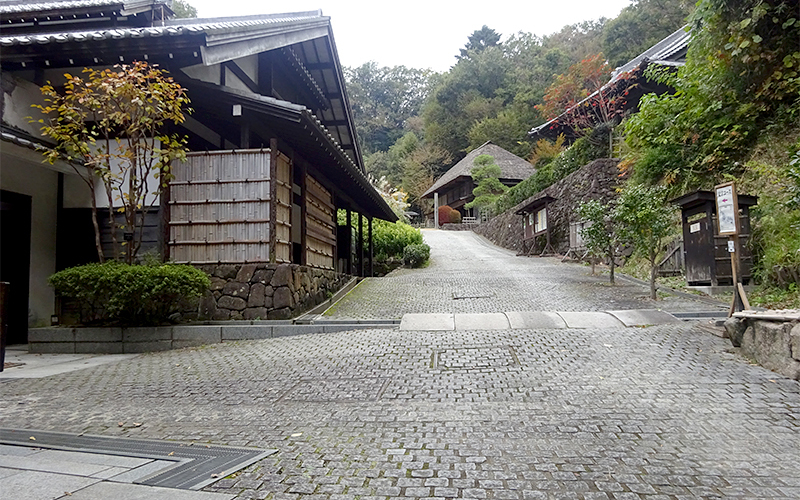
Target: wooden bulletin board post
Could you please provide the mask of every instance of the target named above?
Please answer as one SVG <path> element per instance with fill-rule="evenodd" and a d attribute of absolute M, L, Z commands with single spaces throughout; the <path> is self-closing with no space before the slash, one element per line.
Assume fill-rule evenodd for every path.
<path fill-rule="evenodd" d="M 740 223 L 738 205 L 738 198 L 734 182 L 730 182 L 714 186 L 718 225 L 718 234 L 722 236 L 728 236 L 728 252 L 730 253 L 731 261 L 733 292 L 733 300 L 729 314 L 730 317 L 734 311 L 740 311 L 744 309 L 750 309 L 749 304 L 742 285 L 740 281 L 739 262 L 740 249 L 739 244 Z"/>

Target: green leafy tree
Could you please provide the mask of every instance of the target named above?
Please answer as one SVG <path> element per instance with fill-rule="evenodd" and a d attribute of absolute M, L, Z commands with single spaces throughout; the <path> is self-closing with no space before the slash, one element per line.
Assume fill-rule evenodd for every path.
<path fill-rule="evenodd" d="M 650 266 L 650 299 L 657 300 L 656 288 L 657 258 L 666 241 L 672 234 L 675 227 L 675 210 L 664 202 L 664 188 L 629 184 L 622 190 L 614 210 L 613 217 L 617 222 L 621 236 L 624 241 L 633 245 L 634 251 L 646 257 Z"/>
<path fill-rule="evenodd" d="M 481 29 L 473 32 L 468 38 L 468 42 L 463 49 L 460 49 L 460 56 L 456 57 L 460 59 L 469 57 L 471 53 L 478 53 L 483 51 L 487 48 L 496 46 L 500 44 L 501 35 L 486 25 L 483 25 Z"/>
<path fill-rule="evenodd" d="M 609 263 L 610 274 L 609 279 L 611 284 L 615 284 L 615 273 L 617 250 L 620 244 L 620 236 L 614 212 L 613 204 L 604 204 L 597 200 L 591 200 L 580 204 L 577 211 L 581 220 L 587 223 L 581 231 L 581 237 L 592 256 L 606 259 Z"/>
<path fill-rule="evenodd" d="M 175 14 L 175 18 L 197 18 L 197 9 L 184 0 L 172 0 L 172 9 Z"/>
<path fill-rule="evenodd" d="M 347 87 L 356 128 L 364 151 L 369 154 L 379 151 L 386 151 L 409 130 L 408 121 L 420 113 L 425 100 L 431 91 L 431 87 L 437 80 L 438 74 L 431 71 L 398 66 L 392 67 L 379 67 L 376 62 L 369 62 L 355 68 L 344 68 Z"/>
<path fill-rule="evenodd" d="M 147 195 L 160 195 L 171 177 L 171 162 L 185 159 L 185 138 L 165 133 L 168 123 L 179 124 L 184 121 L 189 101 L 186 91 L 162 70 L 145 62 L 135 62 L 129 65 L 118 65 L 110 69 L 84 69 L 85 78 L 66 74 L 63 90 L 58 90 L 49 83 L 41 88 L 45 104 L 33 106 L 47 116 L 39 121 L 43 135 L 55 140 L 56 146 L 44 154 L 51 163 L 66 157 L 90 190 L 95 241 L 100 262 L 104 261 L 95 192 L 95 179 L 99 178 L 104 186 L 109 208 L 109 222 L 115 259 L 122 256 L 127 264 L 132 263 L 141 245 L 145 215 L 156 198 L 148 206 Z M 124 234 L 131 235 L 130 241 L 118 242 L 113 209 L 116 204 L 125 218 L 121 228 Z M 154 186 L 150 177 L 156 178 Z"/>
<path fill-rule="evenodd" d="M 499 199 L 509 189 L 498 180 L 502 172 L 492 156 L 484 154 L 476 157 L 473 162 L 475 166 L 471 172 L 473 180 L 477 185 L 473 190 L 474 199 L 465 205 L 466 209 L 471 209 L 476 206 L 479 210 L 488 209 L 494 210 Z"/>
<path fill-rule="evenodd" d="M 623 8 L 619 15 L 605 24 L 603 31 L 602 42 L 603 52 L 608 58 L 611 67 L 619 67 L 634 58 L 685 24 L 687 15 L 691 12 L 694 3 L 687 0 L 635 0 L 632 4 Z"/>
<path fill-rule="evenodd" d="M 742 171 L 737 165 L 748 153 L 762 132 L 779 123 L 792 123 L 798 119 L 800 106 L 800 48 L 800 25 L 796 2 L 786 1 L 764 2 L 757 0 L 700 0 L 690 18 L 694 32 L 685 63 L 676 73 L 651 70 L 649 75 L 674 87 L 677 93 L 658 96 L 648 95 L 641 100 L 639 113 L 631 117 L 626 125 L 626 140 L 633 150 L 630 159 L 635 180 L 651 184 L 664 183 L 675 195 L 699 187 L 710 187 L 726 177 L 739 175 Z"/>

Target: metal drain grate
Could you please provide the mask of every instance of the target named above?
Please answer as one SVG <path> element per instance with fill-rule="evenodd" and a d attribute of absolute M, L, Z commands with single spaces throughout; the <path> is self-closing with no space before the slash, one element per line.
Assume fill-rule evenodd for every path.
<path fill-rule="evenodd" d="M 172 461 L 176 464 L 134 482 L 140 484 L 181 489 L 198 490 L 247 466 L 277 452 L 276 449 L 265 449 L 242 448 L 196 444 L 184 444 L 175 442 L 81 435 L 42 431 L 0 428 L 0 444 L 7 444 L 73 451 Z M 35 437 L 35 441 L 30 440 L 31 436 Z"/>

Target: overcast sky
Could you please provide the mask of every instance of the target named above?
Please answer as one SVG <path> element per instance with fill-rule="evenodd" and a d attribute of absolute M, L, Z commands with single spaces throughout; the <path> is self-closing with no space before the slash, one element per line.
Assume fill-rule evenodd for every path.
<path fill-rule="evenodd" d="M 504 39 L 513 34 L 522 31 L 540 35 L 546 35 L 558 31 L 565 25 L 603 17 L 612 18 L 618 15 L 621 9 L 630 4 L 630 0 L 487 0 L 479 2 L 459 2 L 435 0 L 368 1 L 342 0 L 297 0 L 290 2 L 271 2 L 251 0 L 188 0 L 189 4 L 197 8 L 199 17 L 221 17 L 322 9 L 323 15 L 330 16 L 340 59 L 344 66 L 358 66 L 369 61 L 375 61 L 381 66 L 393 66 L 400 65 L 446 71 L 456 62 L 455 56 L 467 42 L 467 37 L 485 24 L 501 34 Z"/>

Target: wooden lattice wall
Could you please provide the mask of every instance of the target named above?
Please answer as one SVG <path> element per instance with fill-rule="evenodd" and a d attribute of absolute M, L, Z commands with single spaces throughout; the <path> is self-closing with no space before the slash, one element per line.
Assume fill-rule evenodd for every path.
<path fill-rule="evenodd" d="M 334 269 L 334 260 L 336 240 L 336 228 L 334 224 L 335 207 L 331 193 L 326 189 L 310 175 L 306 175 L 305 183 L 306 191 L 306 264 L 311 267 L 326 269 Z"/>
<path fill-rule="evenodd" d="M 170 229 L 169 242 L 171 259 L 177 262 L 198 264 L 209 263 L 269 262 L 270 150 L 240 150 L 197 153 L 188 153 L 186 163 L 179 163 L 173 167 L 174 180 L 170 182 Z"/>
<path fill-rule="evenodd" d="M 292 165 L 290 159 L 280 152 L 277 156 L 276 205 L 276 261 L 279 263 L 291 263 L 292 259 L 291 224 L 292 194 Z"/>

